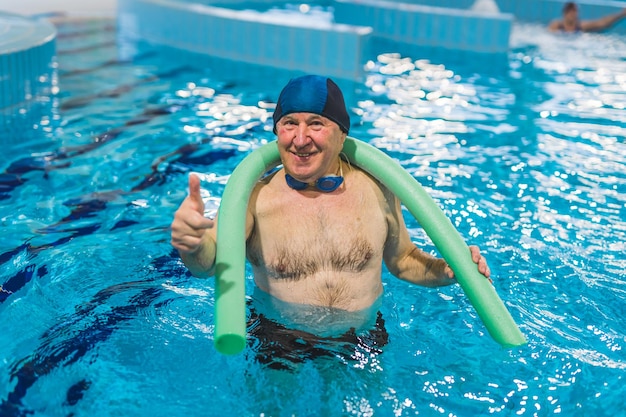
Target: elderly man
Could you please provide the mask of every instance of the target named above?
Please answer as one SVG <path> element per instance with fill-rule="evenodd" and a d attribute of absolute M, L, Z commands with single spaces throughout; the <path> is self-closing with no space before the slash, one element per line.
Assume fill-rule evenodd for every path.
<path fill-rule="evenodd" d="M 324 307 L 353 312 L 369 308 L 381 296 L 383 289 L 381 277 L 383 260 L 391 273 L 403 280 L 429 287 L 455 284 L 454 274 L 445 261 L 422 251 L 412 242 L 404 222 L 399 200 L 388 190 L 364 171 L 341 159 L 341 151 L 350 127 L 350 120 L 340 88 L 330 78 L 309 75 L 292 79 L 281 91 L 273 117 L 282 168 L 258 183 L 251 194 L 246 218 L 247 257 L 253 268 L 255 285 L 270 296 L 288 303 Z M 210 276 L 214 273 L 216 246 L 216 221 L 203 217 L 204 208 L 199 189 L 199 179 L 191 174 L 189 181 L 189 194 L 176 212 L 171 228 L 172 243 L 193 275 L 200 277 Z M 491 272 L 476 246 L 469 248 L 479 271 L 488 279 Z"/>

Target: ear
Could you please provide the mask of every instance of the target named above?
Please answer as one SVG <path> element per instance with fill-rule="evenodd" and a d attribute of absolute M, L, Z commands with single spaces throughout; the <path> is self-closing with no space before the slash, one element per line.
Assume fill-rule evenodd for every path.
<path fill-rule="evenodd" d="M 342 134 L 339 139 L 339 152 L 341 153 L 343 149 L 345 143 L 346 135 L 346 134 L 342 132 Z"/>

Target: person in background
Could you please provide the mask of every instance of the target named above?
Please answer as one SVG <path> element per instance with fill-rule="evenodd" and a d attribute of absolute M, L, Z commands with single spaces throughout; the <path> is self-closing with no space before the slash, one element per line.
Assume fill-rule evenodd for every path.
<path fill-rule="evenodd" d="M 350 120 L 341 90 L 330 78 L 314 75 L 307 75 L 290 80 L 280 94 L 273 116 L 273 121 L 282 168 L 256 183 L 249 200 L 245 227 L 247 239 L 247 258 L 252 266 L 256 287 L 262 291 L 260 297 L 276 299 L 278 304 L 288 304 L 297 310 L 312 306 L 314 311 L 334 311 L 356 315 L 375 306 L 383 291 L 382 261 L 393 275 L 408 282 L 428 287 L 446 286 L 456 283 L 454 273 L 444 260 L 424 252 L 413 243 L 406 227 L 398 198 L 379 182 L 361 169 L 350 164 L 340 156 L 350 125 Z M 171 227 L 171 242 L 192 274 L 198 277 L 209 277 L 215 273 L 216 236 L 217 220 L 205 218 L 198 177 L 189 175 L 189 193 L 176 212 Z M 304 346 L 306 340 L 312 350 L 321 343 L 313 338 L 274 325 L 273 335 L 290 333 L 298 335 L 298 341 L 285 342 L 286 346 Z M 471 256 L 479 272 L 488 279 L 491 271 L 476 245 L 470 247 Z M 386 332 L 378 330 L 377 345 L 386 344 Z M 354 331 L 348 331 L 340 340 L 355 338 Z M 266 343 L 275 350 L 276 343 Z M 356 338 L 354 344 L 360 344 L 362 339 Z M 309 315 L 308 321 L 318 321 Z"/>
<path fill-rule="evenodd" d="M 619 12 L 594 20 L 579 20 L 578 7 L 576 3 L 572 2 L 566 2 L 562 10 L 562 20 L 555 20 L 550 23 L 548 27 L 549 30 L 555 32 L 597 32 L 605 30 L 609 28 L 618 22 L 626 16 L 626 7 Z"/>

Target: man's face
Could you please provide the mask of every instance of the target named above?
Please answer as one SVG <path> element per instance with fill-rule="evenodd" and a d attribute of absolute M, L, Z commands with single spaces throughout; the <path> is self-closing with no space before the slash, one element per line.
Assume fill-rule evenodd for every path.
<path fill-rule="evenodd" d="M 575 25 L 578 21 L 578 9 L 574 7 L 572 8 L 567 10 L 564 15 L 564 23 L 567 25 Z"/>
<path fill-rule="evenodd" d="M 311 113 L 293 113 L 282 117 L 276 125 L 280 157 L 286 172 L 298 180 L 309 183 L 313 182 L 325 175 L 335 175 L 338 167 L 339 155 L 342 149 L 346 135 L 336 123 L 325 117 Z"/>

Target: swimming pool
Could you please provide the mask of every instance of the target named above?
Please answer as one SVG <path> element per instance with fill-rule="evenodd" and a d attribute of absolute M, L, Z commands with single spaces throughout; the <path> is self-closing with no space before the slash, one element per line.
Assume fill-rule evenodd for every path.
<path fill-rule="evenodd" d="M 268 110 L 287 74 L 252 68 L 234 74 L 218 68 L 200 69 L 147 52 L 134 60 L 123 60 L 111 20 L 60 24 L 58 107 L 28 140 L 16 142 L 4 137 L 0 181 L 0 214 L 5 234 L 0 250 L 0 358 L 0 412 L 1 416 L 132 415 L 342 416 L 611 415 L 623 414 L 626 277 L 626 161 L 625 136 L 626 38 L 606 35 L 554 36 L 531 24 L 514 27 L 508 72 L 476 72 L 473 65 L 448 66 L 389 54 L 370 62 L 364 83 L 356 83 L 348 97 L 355 121 L 351 135 L 372 143 L 394 157 L 426 187 L 469 242 L 480 245 L 490 261 L 497 290 L 530 342 L 527 346 L 506 351 L 492 341 L 459 287 L 430 290 L 408 285 L 385 274 L 380 311 L 389 340 L 382 348 L 345 351 L 340 343 L 322 345 L 315 358 L 300 355 L 291 370 L 275 370 L 258 360 L 253 347 L 236 356 L 222 356 L 213 348 L 213 281 L 190 278 L 169 244 L 169 223 L 185 192 L 188 172 L 206 172 L 204 187 L 218 198 L 231 171 L 254 147 L 273 138 Z M 406 217 L 415 242 L 434 252 L 433 246 L 415 222 Z"/>

